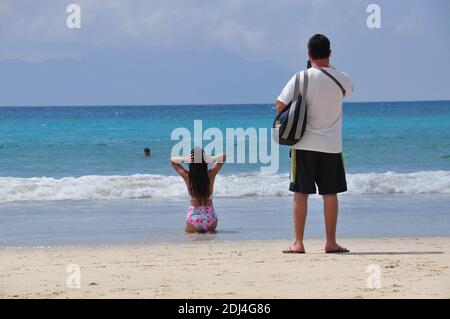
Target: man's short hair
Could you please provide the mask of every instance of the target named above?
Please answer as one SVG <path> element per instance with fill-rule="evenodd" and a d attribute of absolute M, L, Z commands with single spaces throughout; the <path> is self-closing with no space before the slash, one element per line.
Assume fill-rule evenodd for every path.
<path fill-rule="evenodd" d="M 328 38 L 324 35 L 322 34 L 316 34 L 310 38 L 308 42 L 308 48 L 309 54 L 312 59 L 320 59 L 329 58 L 330 54 L 330 42 Z"/>

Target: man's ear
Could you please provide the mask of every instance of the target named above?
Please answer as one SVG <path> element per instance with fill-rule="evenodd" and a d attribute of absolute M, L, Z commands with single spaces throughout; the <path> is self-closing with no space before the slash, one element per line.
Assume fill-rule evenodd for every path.
<path fill-rule="evenodd" d="M 327 57 L 330 57 L 332 52 L 331 48 L 329 51 L 329 56 Z"/>

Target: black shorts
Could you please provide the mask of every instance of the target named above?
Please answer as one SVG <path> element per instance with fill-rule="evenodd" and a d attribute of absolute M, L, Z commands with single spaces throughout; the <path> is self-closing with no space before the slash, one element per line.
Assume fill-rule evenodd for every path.
<path fill-rule="evenodd" d="M 334 194 L 347 191 L 347 187 L 342 153 L 328 153 L 304 150 L 299 150 L 291 149 L 291 156 L 290 185 L 289 191 L 311 194 L 316 194 L 316 185 L 317 183 L 320 195 L 329 194 Z"/>

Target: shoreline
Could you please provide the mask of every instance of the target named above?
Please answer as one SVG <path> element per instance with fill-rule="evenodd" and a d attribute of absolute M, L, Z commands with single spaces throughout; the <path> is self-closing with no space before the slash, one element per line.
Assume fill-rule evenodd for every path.
<path fill-rule="evenodd" d="M 220 245 L 225 244 L 263 242 L 285 242 L 288 244 L 293 239 L 289 237 L 283 238 L 251 239 L 210 239 L 205 236 L 213 236 L 217 233 L 184 233 L 188 236 L 199 237 L 184 241 L 163 241 L 159 242 L 155 241 L 144 242 L 102 243 L 98 243 L 94 242 L 90 243 L 70 244 L 29 245 L 22 246 L 18 245 L 4 246 L 0 245 L 0 254 L 2 251 L 27 250 L 62 249 L 75 249 L 92 248 L 96 249 L 107 248 L 147 248 L 165 246 L 181 246 L 201 244 L 216 244 Z M 376 236 L 358 237 L 339 235 L 338 237 L 338 241 L 368 241 L 377 240 L 381 241 L 394 239 L 399 240 L 420 240 L 418 239 L 428 240 L 435 239 L 439 241 L 445 239 L 450 241 L 450 236 L 430 235 L 432 236 Z M 313 242 L 316 246 L 319 241 L 325 242 L 325 232 L 322 236 L 309 236 L 304 242 Z M 181 230 L 179 231 L 183 233 L 185 231 Z"/>
<path fill-rule="evenodd" d="M 352 253 L 341 255 L 323 253 L 323 240 L 309 239 L 305 241 L 307 253 L 303 255 L 281 253 L 291 240 L 200 241 L 184 243 L 175 242 L 163 244 L 123 244 L 60 246 L 34 248 L 0 247 L 0 265 L 3 271 L 0 280 L 0 297 L 5 298 L 450 298 L 450 237 L 385 237 L 381 238 L 341 238 L 340 243 L 349 248 Z M 80 267 L 81 276 L 80 289 L 69 289 L 66 284 L 68 276 L 67 266 L 75 264 Z M 368 268 L 374 265 L 380 270 L 380 288 L 373 289 L 367 288 Z"/>

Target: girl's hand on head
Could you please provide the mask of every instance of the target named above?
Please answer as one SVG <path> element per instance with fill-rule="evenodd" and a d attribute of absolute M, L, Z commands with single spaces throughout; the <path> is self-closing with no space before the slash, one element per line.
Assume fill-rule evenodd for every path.
<path fill-rule="evenodd" d="M 224 153 L 220 153 L 222 154 L 219 154 L 213 157 L 212 160 L 213 161 L 217 163 L 224 163 L 226 159 L 226 155 Z"/>
<path fill-rule="evenodd" d="M 184 163 L 188 164 L 193 162 L 193 160 L 191 156 L 192 155 L 188 155 L 183 158 L 183 163 Z"/>
<path fill-rule="evenodd" d="M 201 162 L 211 163 L 212 161 L 210 157 L 203 151 L 201 152 L 203 153 L 197 152 L 191 153 L 189 160 L 190 160 L 190 163 L 203 163 Z M 197 156 L 198 158 L 194 157 Z M 200 157 L 202 156 L 203 158 Z"/>
<path fill-rule="evenodd" d="M 183 157 L 179 156 L 173 156 L 175 157 L 171 157 L 170 161 L 173 163 L 177 164 L 190 163 L 191 161 L 191 160 L 190 156 Z"/>
<path fill-rule="evenodd" d="M 209 164 L 213 162 L 214 161 L 213 158 L 212 158 L 205 153 L 204 154 L 204 161 Z"/>

